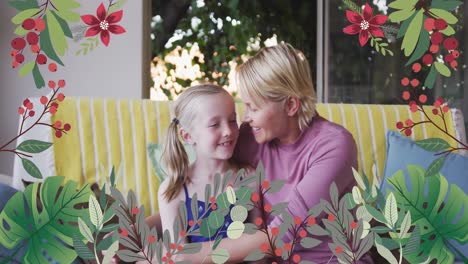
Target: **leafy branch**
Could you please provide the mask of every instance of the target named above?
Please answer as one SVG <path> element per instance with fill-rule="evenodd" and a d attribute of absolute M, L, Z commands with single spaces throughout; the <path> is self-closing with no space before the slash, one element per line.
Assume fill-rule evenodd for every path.
<path fill-rule="evenodd" d="M 375 47 L 375 49 L 379 54 L 379 52 L 384 56 L 386 56 L 387 52 L 390 56 L 393 56 L 394 54 L 391 50 L 386 47 L 388 47 L 388 43 L 384 42 L 381 41 L 384 39 L 380 38 L 376 38 L 371 35 L 370 34 L 371 42 L 371 47 Z"/>
<path fill-rule="evenodd" d="M 99 38 L 97 37 L 93 37 L 95 38 L 87 38 L 86 40 L 87 42 L 79 44 L 84 48 L 78 50 L 75 54 L 75 55 L 79 55 L 82 54 L 83 56 L 87 55 L 88 51 L 92 52 L 94 48 L 98 46 L 99 42 Z"/>

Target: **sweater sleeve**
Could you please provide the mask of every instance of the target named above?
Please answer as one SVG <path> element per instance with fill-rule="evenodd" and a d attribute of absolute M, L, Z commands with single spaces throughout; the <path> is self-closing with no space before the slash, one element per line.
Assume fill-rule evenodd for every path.
<path fill-rule="evenodd" d="M 351 134 L 347 132 L 331 135 L 321 139 L 318 143 L 318 148 L 313 151 L 309 156 L 309 165 L 306 173 L 296 186 L 294 187 L 294 191 L 290 192 L 291 196 L 288 199 L 289 203 L 286 209 L 293 218 L 297 216 L 303 219 L 307 216 L 309 209 L 320 203 L 321 199 L 330 199 L 329 193 L 329 189 L 332 183 L 335 182 L 341 196 L 345 190 L 349 189 L 355 182 L 352 171 L 352 167 L 357 168 L 357 151 L 355 142 Z M 269 226 L 276 227 L 282 223 L 281 217 L 275 217 Z M 293 233 L 287 232 L 283 240 L 290 241 L 293 239 Z"/>

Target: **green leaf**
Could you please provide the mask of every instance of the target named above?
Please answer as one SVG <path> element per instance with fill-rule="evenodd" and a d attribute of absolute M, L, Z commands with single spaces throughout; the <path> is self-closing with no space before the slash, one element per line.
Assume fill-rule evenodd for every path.
<path fill-rule="evenodd" d="M 445 155 L 444 157 L 440 157 L 435 160 L 431 163 L 426 171 L 425 176 L 426 177 L 430 177 L 436 175 L 442 168 L 445 162 L 446 158 Z"/>
<path fill-rule="evenodd" d="M 245 259 L 244 257 L 244 261 L 255 261 L 263 259 L 265 255 L 260 249 L 254 249 Z"/>
<path fill-rule="evenodd" d="M 27 34 L 29 31 L 23 28 L 22 25 L 18 25 L 14 32 L 14 33 L 19 36 L 23 36 Z"/>
<path fill-rule="evenodd" d="M 57 21 L 56 17 L 52 14 L 50 10 L 46 10 L 47 22 L 47 27 L 49 28 L 50 38 L 52 41 L 53 39 L 52 44 L 58 55 L 63 56 L 64 56 L 65 52 L 65 51 L 68 47 L 64 32 L 61 27 L 60 23 Z"/>
<path fill-rule="evenodd" d="M 45 82 L 41 74 L 37 65 L 36 63 L 33 68 L 32 73 L 36 87 L 39 89 L 45 86 Z"/>
<path fill-rule="evenodd" d="M 41 50 L 51 59 L 55 61 L 59 64 L 63 66 L 64 66 L 63 62 L 60 59 L 54 49 L 52 45 L 52 41 L 49 29 L 46 25 L 46 27 L 41 33 L 40 42 Z M 49 17 L 45 16 L 43 18 L 46 24 L 47 24 L 48 18 Z"/>
<path fill-rule="evenodd" d="M 387 225 L 391 228 L 393 228 L 394 227 L 397 220 L 398 220 L 398 216 L 397 205 L 395 197 L 393 193 L 391 192 L 388 196 L 386 201 L 384 213 Z"/>
<path fill-rule="evenodd" d="M 22 241 L 26 243 L 25 248 L 27 251 L 24 256 L 23 263 L 47 263 L 51 262 L 46 258 L 47 255 L 59 263 L 70 263 L 78 256 L 73 248 L 73 234 L 79 234 L 77 219 L 85 213 L 86 209 L 76 209 L 75 206 L 82 203 L 86 203 L 91 192 L 87 184 L 77 191 L 78 183 L 71 181 L 67 181 L 63 187 L 61 185 L 65 177 L 59 177 L 55 176 L 46 178 L 43 183 L 34 183 L 26 187 L 25 192 L 18 192 L 8 201 L 0 215 L 0 236 L 0 243 L 10 249 Z M 42 241 L 48 241 L 44 244 Z M 41 204 L 42 210 L 39 209 Z M 41 252 L 45 253 L 37 254 Z"/>
<path fill-rule="evenodd" d="M 431 67 L 429 72 L 426 78 L 424 85 L 425 86 L 430 89 L 432 89 L 434 87 L 435 81 L 437 76 L 436 71 L 434 64 Z"/>
<path fill-rule="evenodd" d="M 90 242 L 94 243 L 94 239 L 91 231 L 84 221 L 79 217 L 78 220 L 78 224 L 80 232 L 87 241 Z"/>
<path fill-rule="evenodd" d="M 108 12 L 108 14 L 110 14 L 116 11 L 117 11 L 122 8 L 122 6 L 126 4 L 127 0 L 120 0 L 115 2 L 109 7 Z"/>
<path fill-rule="evenodd" d="M 431 8 L 447 10 L 447 11 L 451 11 L 453 10 L 460 5 L 464 3 L 460 1 L 452 1 L 448 0 L 444 1 L 437 1 L 433 0 L 431 6 Z"/>
<path fill-rule="evenodd" d="M 321 244 L 323 242 L 320 240 L 309 237 L 305 237 L 300 240 L 300 242 L 301 246 L 305 248 L 313 248 Z"/>
<path fill-rule="evenodd" d="M 252 194 L 252 189 L 248 187 L 244 186 L 241 187 L 241 188 L 236 191 L 236 195 L 238 199 L 238 201 L 242 203 L 246 203 L 249 202 Z"/>
<path fill-rule="evenodd" d="M 124 249 L 126 250 L 119 250 L 117 251 L 117 255 L 122 261 L 127 262 L 133 263 L 139 261 L 147 261 L 145 257 L 139 252 L 134 252 L 130 250 L 128 250 Z"/>
<path fill-rule="evenodd" d="M 184 245 L 182 250 L 177 252 L 176 254 L 194 254 L 199 253 L 202 247 L 202 243 L 189 243 Z"/>
<path fill-rule="evenodd" d="M 415 10 L 403 9 L 405 10 L 401 10 L 393 12 L 389 15 L 389 21 L 396 23 L 399 22 L 403 21 L 407 19 L 413 15 L 414 11 Z"/>
<path fill-rule="evenodd" d="M 380 222 L 385 224 L 387 222 L 384 215 L 379 211 L 375 208 L 374 207 L 367 204 L 364 205 L 366 209 L 373 218 Z"/>
<path fill-rule="evenodd" d="M 458 21 L 457 17 L 455 16 L 450 12 L 442 9 L 432 8 L 428 11 L 437 17 L 440 18 L 444 19 L 448 24 L 456 24 Z"/>
<path fill-rule="evenodd" d="M 272 194 L 277 192 L 281 190 L 281 189 L 284 185 L 286 181 L 284 180 L 274 180 L 276 181 L 272 181 L 268 190 L 267 193 Z"/>
<path fill-rule="evenodd" d="M 17 148 L 17 150 L 18 150 L 30 153 L 39 153 L 44 151 L 50 147 L 54 143 L 45 142 L 37 140 L 28 140 L 21 142 Z"/>
<path fill-rule="evenodd" d="M 70 28 L 68 24 L 64 19 L 59 16 L 53 11 L 51 11 L 52 13 L 55 17 L 59 23 L 66 37 L 73 39 L 73 36 Z"/>
<path fill-rule="evenodd" d="M 228 260 L 230 256 L 229 252 L 226 249 L 218 248 L 211 253 L 211 258 L 214 263 L 219 264 L 224 263 Z"/>
<path fill-rule="evenodd" d="M 411 212 L 411 217 L 414 224 L 420 228 L 421 232 L 421 245 L 417 253 L 405 255 L 405 258 L 411 263 L 419 263 L 418 258 L 419 253 L 424 258 L 429 257 L 428 262 L 434 259 L 439 263 L 452 263 L 454 258 L 453 255 L 446 245 L 451 242 L 448 240 L 455 240 L 462 244 L 468 240 L 468 210 L 462 210 L 468 208 L 468 196 L 459 187 L 454 184 L 449 185 L 445 177 L 438 174 L 431 177 L 425 177 L 426 172 L 421 167 L 412 165 L 408 165 L 408 175 L 411 181 L 411 189 L 408 188 L 405 177 L 403 173 L 396 174 L 388 179 L 388 183 L 393 187 L 396 200 L 403 207 Z"/>
<path fill-rule="evenodd" d="M 118 251 L 119 247 L 119 241 L 115 241 L 107 250 L 104 256 L 102 263 L 111 263 L 112 259 L 117 251 Z"/>
<path fill-rule="evenodd" d="M 96 248 L 98 250 L 105 250 L 109 248 L 114 241 L 114 240 L 113 236 L 108 236 L 108 237 L 100 241 Z"/>
<path fill-rule="evenodd" d="M 437 152 L 445 150 L 449 148 L 450 148 L 450 146 L 444 139 L 438 138 L 431 138 L 427 139 L 421 140 L 415 142 L 415 144 L 424 149 L 428 151 L 435 152 Z"/>
<path fill-rule="evenodd" d="M 379 237 L 376 237 L 375 239 L 375 243 L 378 253 L 391 264 L 398 264 L 398 262 L 391 252 L 391 251 L 381 244 L 381 241 L 379 241 Z"/>
<path fill-rule="evenodd" d="M 37 0 L 11 0 L 7 3 L 11 6 L 19 11 L 21 11 L 34 8 L 38 8 L 38 4 Z"/>
<path fill-rule="evenodd" d="M 444 64 L 439 62 L 434 62 L 434 65 L 437 71 L 442 75 L 446 77 L 450 77 L 451 75 L 450 69 Z"/>
<path fill-rule="evenodd" d="M 401 224 L 400 231 L 399 239 L 400 238 L 401 239 L 405 238 L 405 237 L 409 230 L 412 224 L 411 221 L 411 214 L 408 210 Z"/>
<path fill-rule="evenodd" d="M 449 25 L 448 24 L 447 28 L 441 31 L 440 32 L 445 35 L 447 36 L 451 36 L 455 34 L 456 33 L 453 27 Z"/>
<path fill-rule="evenodd" d="M 31 61 L 31 62 L 24 64 L 19 71 L 18 74 L 21 77 L 23 77 L 30 73 L 33 69 L 35 65 L 35 61 Z"/>
<path fill-rule="evenodd" d="M 430 44 L 430 40 L 429 33 L 425 30 L 421 30 L 420 33 L 419 40 L 415 50 L 412 55 L 408 61 L 404 66 L 408 66 L 422 57 L 429 49 Z"/>
<path fill-rule="evenodd" d="M 421 11 L 418 11 L 414 18 L 411 22 L 405 35 L 403 39 L 402 45 L 401 47 L 403 51 L 404 49 L 404 54 L 408 57 L 414 50 L 418 41 L 421 29 L 422 29 L 423 17 L 423 10 L 419 10 Z"/>
<path fill-rule="evenodd" d="M 218 211 L 214 211 L 210 213 L 207 220 L 211 228 L 216 229 L 220 228 L 224 223 L 224 216 L 220 213 Z"/>
<path fill-rule="evenodd" d="M 412 9 L 417 2 L 417 0 L 396 0 L 389 4 L 388 7 L 395 9 Z"/>
<path fill-rule="evenodd" d="M 12 23 L 16 24 L 17 25 L 22 23 L 25 19 L 30 18 L 34 16 L 40 12 L 40 9 L 38 8 L 30 8 L 32 9 L 27 9 L 22 11 L 17 14 L 11 19 Z"/>
<path fill-rule="evenodd" d="M 97 200 L 94 195 L 90 195 L 92 196 L 89 196 L 89 211 L 91 223 L 99 230 L 102 228 L 103 222 L 103 215 L 101 209 Z"/>
<path fill-rule="evenodd" d="M 216 233 L 216 229 L 212 228 L 209 223 L 208 218 L 207 220 L 206 218 L 202 220 L 200 227 L 200 234 L 203 236 L 207 238 L 212 238 Z"/>
<path fill-rule="evenodd" d="M 70 9 L 74 9 L 80 7 L 79 3 L 73 0 L 69 0 L 65 1 L 61 0 L 53 0 L 53 4 L 56 8 L 58 15 L 59 16 L 65 20 L 72 22 L 77 22 L 80 20 L 80 16 L 77 12 L 70 11 Z"/>
<path fill-rule="evenodd" d="M 78 236 L 79 235 L 74 234 L 73 237 L 73 246 L 75 250 L 79 257 L 85 260 L 93 260 L 95 259 L 95 255 L 91 252 L 87 246 L 82 242 Z"/>
<path fill-rule="evenodd" d="M 416 226 L 411 234 L 411 235 L 403 250 L 403 254 L 405 255 L 410 254 L 417 254 L 420 244 L 420 235 L 419 226 Z"/>
<path fill-rule="evenodd" d="M 223 193 L 217 197 L 216 202 L 218 209 L 224 209 L 229 208 L 231 204 L 230 203 L 228 200 L 227 195 L 226 193 Z"/>
<path fill-rule="evenodd" d="M 38 167 L 31 161 L 27 159 L 23 158 L 22 159 L 22 164 L 24 168 L 28 174 L 35 178 L 40 179 L 44 178 L 43 177 Z"/>

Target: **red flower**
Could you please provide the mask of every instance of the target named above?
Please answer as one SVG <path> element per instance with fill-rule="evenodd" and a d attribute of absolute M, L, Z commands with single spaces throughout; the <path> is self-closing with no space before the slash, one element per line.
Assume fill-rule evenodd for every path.
<path fill-rule="evenodd" d="M 91 26 L 86 32 L 85 37 L 89 37 L 94 36 L 100 33 L 101 40 L 105 46 L 108 46 L 110 39 L 110 32 L 114 34 L 121 34 L 126 32 L 123 27 L 115 24 L 121 20 L 123 15 L 123 10 L 116 11 L 107 16 L 107 12 L 102 2 L 97 9 L 97 17 L 90 15 L 82 15 L 81 18 L 84 23 Z"/>
<path fill-rule="evenodd" d="M 359 33 L 359 41 L 361 46 L 364 46 L 367 42 L 370 36 L 369 34 L 375 37 L 384 37 L 384 33 L 379 27 L 386 22 L 388 17 L 384 15 L 379 15 L 373 16 L 373 11 L 369 4 L 366 3 L 364 10 L 362 15 L 356 12 L 348 10 L 346 12 L 347 20 L 353 24 L 344 28 L 343 32 L 347 34 L 354 35 Z"/>

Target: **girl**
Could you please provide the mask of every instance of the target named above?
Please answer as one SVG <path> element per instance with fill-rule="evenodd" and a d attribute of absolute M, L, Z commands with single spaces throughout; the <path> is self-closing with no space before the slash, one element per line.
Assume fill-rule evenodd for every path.
<path fill-rule="evenodd" d="M 175 102 L 174 109 L 175 116 L 168 128 L 162 159 L 167 171 L 167 177 L 160 186 L 158 193 L 158 201 L 161 214 L 162 230 L 168 230 L 173 237 L 173 223 L 178 220 L 178 207 L 181 201 L 185 203 L 188 216 L 188 222 L 193 224 L 195 229 L 199 229 L 198 225 L 193 223 L 193 213 L 191 209 L 191 197 L 196 193 L 203 197 L 206 184 L 213 184 L 215 174 L 223 174 L 232 169 L 235 178 L 238 168 L 231 160 L 239 133 L 236 117 L 235 107 L 233 99 L 228 92 L 217 86 L 209 84 L 190 87 L 179 96 Z M 196 154 L 196 159 L 193 164 L 189 164 L 188 157 L 181 140 L 188 144 L 192 145 Z M 198 215 L 208 215 L 212 208 L 205 208 L 205 201 L 197 201 L 199 210 Z M 201 236 L 189 236 L 186 242 L 198 242 L 211 240 Z M 226 237 L 226 229 L 231 221 L 229 214 L 225 217 L 225 224 L 222 228 L 220 233 L 222 237 Z M 191 226 L 181 228 L 188 230 Z"/>

